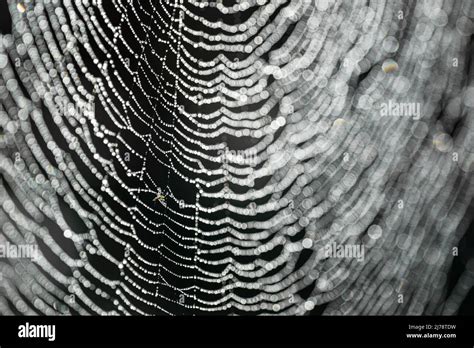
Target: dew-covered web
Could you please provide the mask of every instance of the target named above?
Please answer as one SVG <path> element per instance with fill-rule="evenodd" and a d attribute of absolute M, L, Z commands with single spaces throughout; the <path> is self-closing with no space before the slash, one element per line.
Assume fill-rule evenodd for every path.
<path fill-rule="evenodd" d="M 231 314 L 455 314 L 474 284 L 473 248 L 469 246 L 474 163 L 474 95 L 472 49 L 474 6 L 473 1 L 257 0 L 227 1 L 167 0 L 8 1 L 0 42 L 0 174 L 0 244 L 10 246 L 38 246 L 38 257 L 27 258 L 12 254 L 0 260 L 0 314 L 71 314 L 130 315 L 226 313 Z M 451 271 L 453 262 L 462 265 L 457 275 Z"/>

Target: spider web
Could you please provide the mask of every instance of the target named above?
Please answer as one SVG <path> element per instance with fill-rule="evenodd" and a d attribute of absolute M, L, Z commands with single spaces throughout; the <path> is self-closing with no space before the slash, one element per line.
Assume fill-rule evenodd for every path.
<path fill-rule="evenodd" d="M 248 0 L 244 1 L 137 1 L 62 1 L 8 2 L 13 32 L 1 34 L 0 47 L 0 124 L 3 130 L 0 146 L 2 244 L 38 246 L 39 256 L 33 259 L 13 257 L 1 260 L 0 314 L 70 314 L 131 315 L 223 313 L 294 314 L 455 314 L 474 282 L 473 255 L 463 256 L 464 273 L 450 285 L 450 268 L 471 219 L 473 155 L 472 129 L 474 98 L 470 52 L 474 7 L 470 1 L 406 2 Z M 330 246 L 352 246 L 363 253 L 359 257 L 326 253 Z"/>

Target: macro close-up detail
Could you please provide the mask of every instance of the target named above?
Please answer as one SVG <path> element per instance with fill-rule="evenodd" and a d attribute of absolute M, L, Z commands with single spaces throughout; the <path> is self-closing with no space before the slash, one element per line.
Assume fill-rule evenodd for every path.
<path fill-rule="evenodd" d="M 59 0 L 0 1 L 0 315 L 347 315 L 474 315 L 474 49 L 474 0 Z"/>

